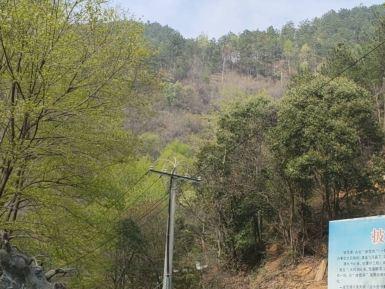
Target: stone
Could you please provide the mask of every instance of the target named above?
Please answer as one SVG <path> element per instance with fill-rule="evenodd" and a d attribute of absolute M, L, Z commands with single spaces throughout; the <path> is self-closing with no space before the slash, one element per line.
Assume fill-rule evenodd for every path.
<path fill-rule="evenodd" d="M 326 259 L 323 259 L 317 268 L 316 274 L 315 277 L 315 281 L 322 281 L 324 278 L 327 267 L 327 263 Z"/>
<path fill-rule="evenodd" d="M 42 267 L 38 265 L 34 259 L 21 252 L 10 244 L 10 238 L 8 238 L 7 234 L 3 234 L 0 244 L 1 245 L 0 254 L 0 267 L 1 271 L 0 280 L 0 289 L 66 289 L 61 283 L 53 283 L 49 282 Z"/>

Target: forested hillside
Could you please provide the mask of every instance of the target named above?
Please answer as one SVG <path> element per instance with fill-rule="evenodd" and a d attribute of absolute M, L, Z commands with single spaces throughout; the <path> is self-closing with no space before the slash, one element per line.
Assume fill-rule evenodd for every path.
<path fill-rule="evenodd" d="M 261 76 L 277 78 L 290 76 L 289 72 L 295 72 L 299 68 L 303 69 L 308 68 L 314 71 L 322 58 L 327 56 L 331 50 L 341 43 L 348 45 L 356 52 L 373 39 L 376 29 L 376 25 L 383 13 L 382 6 L 363 7 L 351 9 L 343 9 L 337 12 L 331 11 L 319 18 L 304 21 L 296 27 L 291 21 L 279 29 L 271 27 L 264 31 L 256 30 L 252 31 L 246 30 L 238 35 L 231 32 L 218 39 L 209 39 L 204 34 L 195 39 L 186 39 L 179 33 L 172 28 L 155 23 L 146 23 L 145 28 L 145 35 L 158 52 L 155 62 L 158 67 L 172 74 L 173 80 L 180 80 L 190 76 L 196 76 L 193 71 L 200 71 L 199 75 L 204 78 L 213 73 L 220 73 L 233 70 L 246 75 L 256 77 Z"/>
<path fill-rule="evenodd" d="M 363 7 L 350 10 L 332 11 L 319 18 L 304 21 L 296 27 L 291 21 L 280 29 L 270 27 L 265 31 L 252 31 L 246 30 L 238 35 L 230 33 L 218 39 L 209 39 L 204 34 L 195 39 L 187 39 L 174 29 L 155 23 L 145 23 L 145 37 L 149 40 L 151 49 L 157 54 L 152 58 L 152 63 L 165 79 L 161 106 L 156 109 L 162 111 L 161 116 L 157 114 L 155 120 L 142 130 L 156 131 L 168 140 L 176 137 L 184 139 L 192 134 L 201 133 L 207 125 L 207 119 L 201 116 L 217 110 L 224 102 L 265 90 L 272 98 L 281 98 L 287 84 L 293 76 L 302 71 L 315 72 L 322 70 L 322 64 L 338 46 L 341 50 L 348 50 L 352 62 L 368 50 L 378 38 L 378 26 L 384 13 L 382 6 Z M 172 120 L 176 114 L 179 121 L 176 125 Z M 162 128 L 156 128 L 160 120 Z"/>
<path fill-rule="evenodd" d="M 2 235 L 0 253 L 0 288 L 40 288 L 28 277 L 33 273 L 50 288 L 150 289 L 162 287 L 168 192 L 171 187 L 169 178 L 148 172 L 150 166 L 158 171 L 171 172 L 174 168 L 179 175 L 202 177 L 200 183 L 178 182 L 173 284 L 175 288 L 260 288 L 256 283 L 266 263 L 279 256 L 281 268 L 290 266 L 307 258 L 325 258 L 327 251 L 328 220 L 380 214 L 384 214 L 385 170 L 384 142 L 385 122 L 385 9 L 382 5 L 329 12 L 322 17 L 281 27 L 227 34 L 218 39 L 209 39 L 204 35 L 189 40 L 172 28 L 155 23 L 142 23 L 98 1 L 74 0 L 52 1 L 15 0 L 0 2 L 0 218 Z M 234 276 L 242 276 L 242 284 L 232 282 Z M 41 272 L 55 269 L 43 279 Z"/>

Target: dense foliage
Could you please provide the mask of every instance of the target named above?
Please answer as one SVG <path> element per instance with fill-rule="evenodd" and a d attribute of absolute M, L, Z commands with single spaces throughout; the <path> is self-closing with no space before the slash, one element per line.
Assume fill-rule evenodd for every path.
<path fill-rule="evenodd" d="M 309 69 L 314 71 L 320 63 L 322 58 L 326 57 L 337 45 L 342 43 L 350 47 L 356 52 L 361 52 L 361 48 L 366 48 L 367 44 L 372 41 L 381 17 L 384 13 L 381 4 L 369 7 L 360 6 L 350 10 L 331 11 L 319 18 L 304 21 L 297 27 L 291 21 L 278 30 L 272 26 L 264 31 L 257 30 L 253 31 L 246 30 L 238 35 L 230 33 L 218 39 L 209 39 L 204 34 L 194 39 L 186 39 L 179 33 L 168 26 L 164 27 L 157 23 L 147 23 L 145 27 L 145 35 L 158 50 L 159 54 L 156 58 L 156 65 L 170 73 L 176 79 L 182 79 L 193 75 L 197 77 L 207 77 L 209 73 L 224 73 L 229 70 L 235 70 L 243 74 L 255 77 L 262 76 L 278 79 L 291 77 L 299 69 Z"/>
<path fill-rule="evenodd" d="M 172 28 L 155 23 L 144 23 L 125 17 L 97 0 L 17 0 L 0 2 L 0 228 L 11 237 L 12 243 L 36 259 L 46 269 L 58 267 L 74 267 L 77 273 L 68 281 L 70 288 L 154 288 L 162 283 L 168 179 L 146 173 L 150 166 L 170 171 L 176 165 L 179 174 L 201 175 L 203 182 L 199 185 L 178 182 L 178 207 L 176 219 L 175 272 L 175 288 L 222 288 L 221 273 L 233 270 L 249 270 L 264 261 L 267 245 L 278 244 L 282 246 L 290 260 L 309 254 L 326 254 L 319 249 L 326 242 L 328 220 L 367 215 L 369 206 L 373 213 L 383 213 L 385 182 L 384 175 L 385 85 L 383 6 L 360 7 L 335 11 L 296 26 L 291 22 L 279 29 L 270 27 L 264 31 L 245 31 L 237 35 L 230 33 L 218 39 L 209 39 L 204 35 L 188 40 Z"/>

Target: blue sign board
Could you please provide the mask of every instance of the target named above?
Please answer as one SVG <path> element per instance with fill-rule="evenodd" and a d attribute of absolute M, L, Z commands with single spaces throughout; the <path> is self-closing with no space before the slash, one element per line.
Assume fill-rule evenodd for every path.
<path fill-rule="evenodd" d="M 385 216 L 372 217 L 332 221 L 329 224 L 329 230 L 328 283 L 328 289 L 385 289 Z"/>

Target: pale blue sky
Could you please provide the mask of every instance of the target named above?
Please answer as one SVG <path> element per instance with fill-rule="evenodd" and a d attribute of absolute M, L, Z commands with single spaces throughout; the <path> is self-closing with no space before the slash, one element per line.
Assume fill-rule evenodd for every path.
<path fill-rule="evenodd" d="M 271 25 L 275 27 L 279 28 L 288 21 L 293 21 L 297 23 L 306 19 L 310 19 L 322 15 L 331 9 L 338 10 L 342 8 L 351 8 L 361 4 L 367 6 L 384 3 L 384 0 L 110 0 L 111 4 L 126 10 L 145 21 L 158 22 L 164 25 L 168 25 L 177 30 L 187 37 L 195 37 L 202 33 L 206 34 L 210 37 L 219 37 L 231 31 L 235 33 L 238 33 L 246 29 L 253 30 L 258 29 L 264 29 Z"/>

